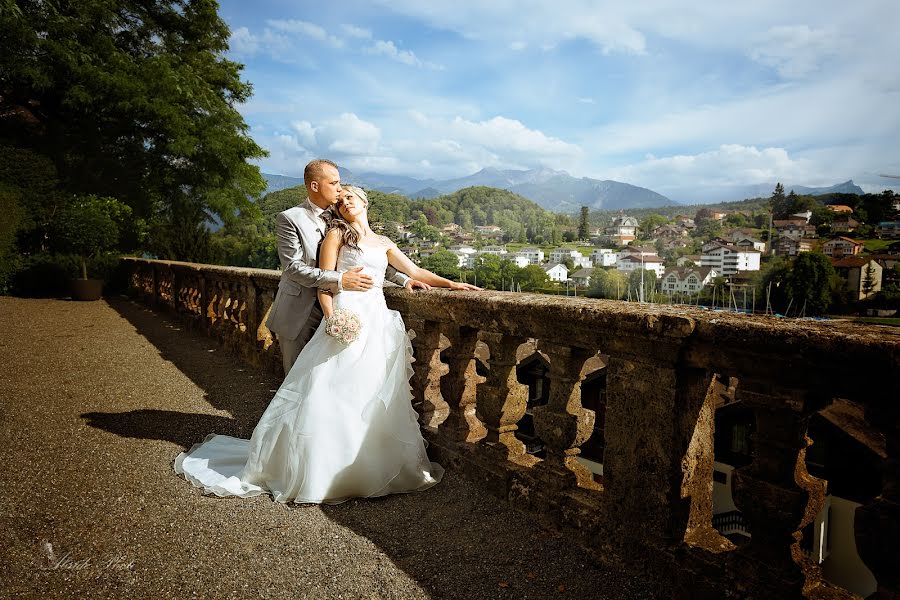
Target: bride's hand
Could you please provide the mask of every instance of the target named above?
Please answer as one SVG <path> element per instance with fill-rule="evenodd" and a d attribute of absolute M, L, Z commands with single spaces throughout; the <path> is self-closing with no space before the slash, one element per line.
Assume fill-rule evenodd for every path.
<path fill-rule="evenodd" d="M 483 291 L 483 289 L 479 287 L 470 284 L 457 282 L 451 282 L 449 289 L 453 290 L 470 291 Z"/>
<path fill-rule="evenodd" d="M 424 290 L 428 290 L 432 289 L 432 286 L 422 281 L 410 278 L 407 281 L 404 287 L 408 290 L 412 291 L 416 289 L 416 288 L 420 288 Z"/>

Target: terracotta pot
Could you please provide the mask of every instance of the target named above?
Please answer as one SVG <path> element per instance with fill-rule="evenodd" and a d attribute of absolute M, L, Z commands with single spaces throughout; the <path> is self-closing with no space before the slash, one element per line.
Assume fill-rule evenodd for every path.
<path fill-rule="evenodd" d="M 75 279 L 71 281 L 71 289 L 73 299 L 83 301 L 92 301 L 99 300 L 101 296 L 104 280 L 88 279 Z"/>

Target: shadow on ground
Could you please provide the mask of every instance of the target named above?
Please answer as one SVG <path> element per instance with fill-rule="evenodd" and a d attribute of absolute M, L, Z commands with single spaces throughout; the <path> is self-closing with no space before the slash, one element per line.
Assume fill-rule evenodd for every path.
<path fill-rule="evenodd" d="M 228 411 L 232 417 L 158 410 L 140 410 L 118 413 L 91 412 L 82 415 L 88 424 L 121 436 L 143 439 L 156 439 L 174 442 L 187 449 L 213 432 L 247 439 L 280 384 L 279 378 L 260 369 L 244 364 L 221 348 L 216 341 L 199 332 L 189 330 L 168 315 L 164 315 L 124 298 L 107 298 L 107 303 L 125 319 L 158 350 L 160 356 L 171 363 L 203 391 L 205 401 L 216 409 Z"/>

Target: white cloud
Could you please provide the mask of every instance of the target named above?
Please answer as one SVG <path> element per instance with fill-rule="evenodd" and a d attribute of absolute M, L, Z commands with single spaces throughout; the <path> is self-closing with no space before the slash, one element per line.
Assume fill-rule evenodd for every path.
<path fill-rule="evenodd" d="M 528 45 L 524 42 L 520 41 L 514 41 L 509 44 L 509 47 L 511 50 L 518 51 L 524 50 L 527 46 Z"/>
<path fill-rule="evenodd" d="M 580 97 L 576 99 L 579 103 L 588 104 L 595 104 L 595 100 L 593 98 L 587 97 Z"/>
<path fill-rule="evenodd" d="M 727 143 L 714 150 L 692 155 L 677 155 L 659 158 L 651 156 L 640 162 L 607 171 L 611 178 L 639 185 L 651 185 L 659 189 L 680 188 L 694 186 L 720 186 L 769 183 L 776 181 L 808 181 L 810 165 L 803 161 L 792 158 L 785 149 L 772 147 L 759 149 L 755 147 Z"/>
<path fill-rule="evenodd" d="M 327 33 L 325 29 L 320 26 L 301 20 L 290 19 L 288 20 L 268 20 L 267 23 L 271 28 L 282 32 L 302 35 L 308 38 L 323 42 L 333 47 L 338 48 L 343 46 L 343 41 L 338 38 Z"/>
<path fill-rule="evenodd" d="M 443 67 L 433 63 L 420 60 L 412 51 L 406 50 L 400 50 L 392 41 L 376 40 L 373 45 L 367 48 L 366 52 L 377 55 L 382 55 L 396 61 L 410 66 L 423 67 L 442 71 Z"/>
<path fill-rule="evenodd" d="M 761 64 L 774 68 L 783 78 L 802 78 L 817 72 L 825 61 L 841 52 L 844 43 L 834 28 L 811 29 L 807 24 L 800 26 L 779 26 L 770 28 L 761 38 L 759 44 L 749 52 L 750 57 Z"/>
<path fill-rule="evenodd" d="M 345 34 L 351 37 L 362 39 L 372 39 L 372 33 L 370 30 L 363 28 L 350 24 L 342 24 L 341 27 Z"/>
<path fill-rule="evenodd" d="M 459 117 L 451 119 L 432 118 L 421 112 L 409 111 L 377 124 L 361 118 L 352 112 L 315 123 L 305 120 L 292 121 L 290 132 L 255 136 L 271 153 L 270 157 L 261 161 L 264 169 L 273 169 L 302 163 L 314 155 L 327 157 L 356 172 L 376 171 L 422 177 L 457 177 L 490 166 L 500 168 L 528 168 L 544 166 L 555 168 L 568 168 L 581 157 L 581 148 L 527 127 L 519 121 L 499 116 L 488 120 L 474 121 Z"/>
<path fill-rule="evenodd" d="M 379 143 L 381 136 L 381 132 L 377 126 L 372 123 L 363 120 L 353 113 L 343 113 L 337 119 L 327 120 L 315 127 L 307 121 L 296 121 L 291 124 L 299 143 L 306 149 L 317 155 L 328 155 L 340 157 L 371 154 L 379 152 Z"/>
<path fill-rule="evenodd" d="M 239 54 L 252 55 L 258 51 L 259 47 L 259 39 L 251 33 L 247 27 L 239 27 L 232 32 L 229 41 L 229 48 L 233 51 Z"/>

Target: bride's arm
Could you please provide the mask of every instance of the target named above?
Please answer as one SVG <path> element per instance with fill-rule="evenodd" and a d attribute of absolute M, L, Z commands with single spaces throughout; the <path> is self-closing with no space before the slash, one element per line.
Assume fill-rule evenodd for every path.
<path fill-rule="evenodd" d="M 399 271 L 403 272 L 410 276 L 413 280 L 421 281 L 432 286 L 449 288 L 455 290 L 467 290 L 474 291 L 482 289 L 466 283 L 455 282 L 439 276 L 432 272 L 416 265 L 406 256 L 399 249 L 396 244 L 392 244 L 387 252 L 389 264 Z"/>
<path fill-rule="evenodd" d="M 340 231 L 336 229 L 332 229 L 326 235 L 320 246 L 319 253 L 318 268 L 332 271 L 336 270 L 338 252 L 342 243 Z M 333 313 L 333 298 L 331 292 L 321 288 L 317 288 L 317 296 L 325 319 L 331 317 Z"/>

